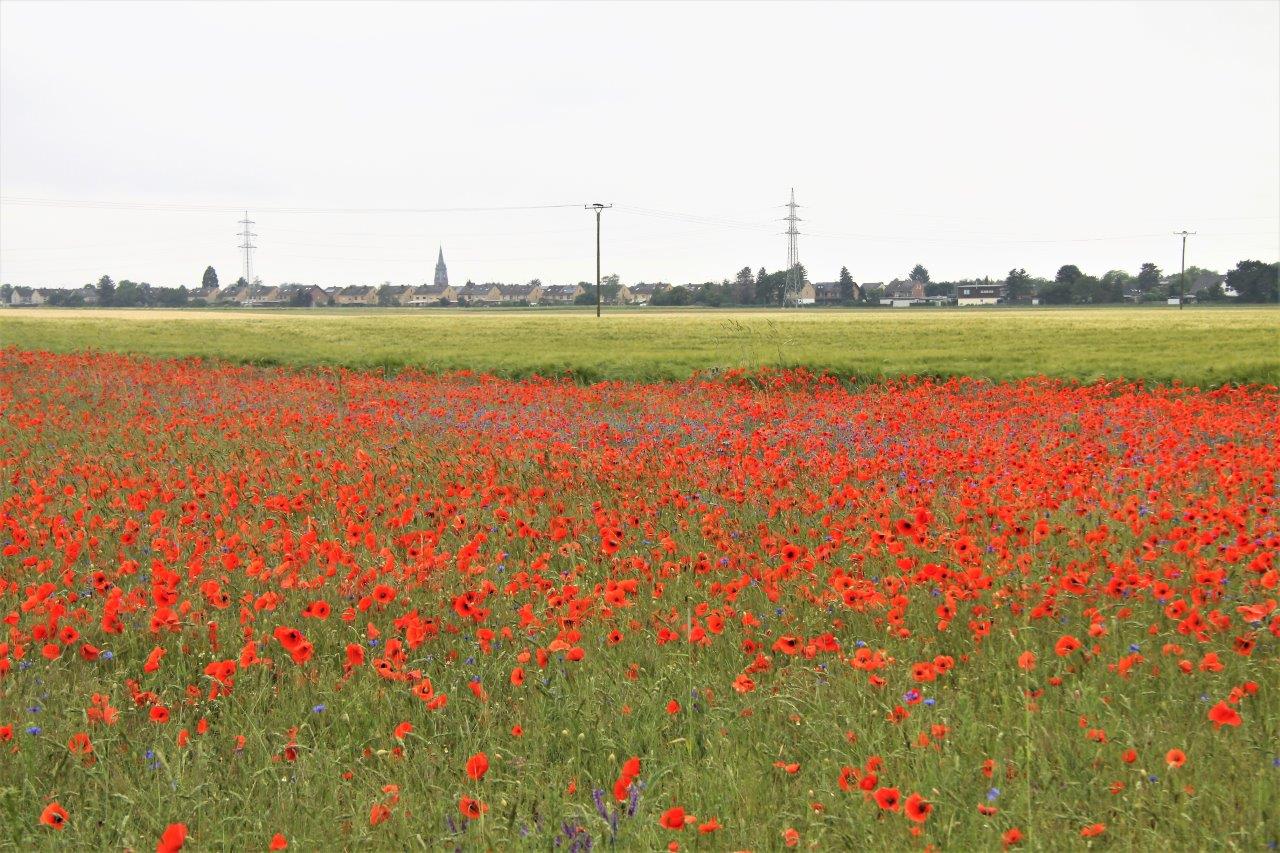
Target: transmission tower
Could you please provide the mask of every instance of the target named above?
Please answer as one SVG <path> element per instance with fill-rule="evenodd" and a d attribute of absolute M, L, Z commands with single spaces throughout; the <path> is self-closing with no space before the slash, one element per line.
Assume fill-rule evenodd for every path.
<path fill-rule="evenodd" d="M 788 216 L 782 220 L 788 223 L 786 234 L 788 238 L 788 258 L 782 302 L 784 306 L 792 306 L 798 304 L 800 292 L 803 286 L 799 268 L 800 262 L 798 248 L 798 239 L 799 233 L 797 223 L 802 220 L 796 215 L 796 209 L 799 205 L 795 201 L 794 188 L 791 188 L 790 202 L 786 206 L 789 211 Z"/>
<path fill-rule="evenodd" d="M 243 278 L 247 284 L 252 285 L 253 281 L 252 260 L 252 251 L 257 248 L 251 241 L 257 235 L 249 230 L 255 223 L 248 219 L 247 210 L 244 219 L 239 222 L 244 228 L 238 235 L 243 239 L 239 248 L 244 251 L 243 272 Z"/>

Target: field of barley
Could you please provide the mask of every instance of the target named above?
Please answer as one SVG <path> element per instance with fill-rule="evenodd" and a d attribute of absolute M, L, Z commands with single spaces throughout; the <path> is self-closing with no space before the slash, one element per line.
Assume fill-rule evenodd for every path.
<path fill-rule="evenodd" d="M 362 368 L 484 371 L 510 378 L 568 375 L 583 381 L 684 379 L 696 371 L 798 367 L 862 380 L 909 375 L 964 376 L 1002 380 L 1041 375 L 1066 379 L 1125 378 L 1207 385 L 1229 382 L 1280 383 L 1280 306 L 1185 308 L 1157 306 L 1096 308 L 725 311 L 677 309 L 615 309 L 599 320 L 586 309 L 366 309 L 293 310 L 19 309 L 0 312 L 0 344 L 66 353 L 86 348 L 167 357 L 199 356 L 252 364 L 327 365 Z"/>
<path fill-rule="evenodd" d="M 1280 500 L 1279 310 L 704 312 L 422 312 L 8 311 L 0 320 L 0 849 L 147 850 L 907 850 L 1262 849 L 1280 844 Z"/>

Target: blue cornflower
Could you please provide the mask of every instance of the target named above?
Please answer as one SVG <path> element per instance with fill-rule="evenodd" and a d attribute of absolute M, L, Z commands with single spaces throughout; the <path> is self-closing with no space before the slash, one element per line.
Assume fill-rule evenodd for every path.
<path fill-rule="evenodd" d="M 34 725 L 27 728 L 26 731 L 29 735 L 38 735 L 42 733 L 42 728 Z"/>
<path fill-rule="evenodd" d="M 327 709 L 326 705 L 322 704 L 318 704 L 312 707 L 312 712 L 317 714 L 325 712 Z"/>
<path fill-rule="evenodd" d="M 1000 790 L 994 787 L 989 789 L 986 796 L 988 801 L 993 801 L 1000 796 Z"/>

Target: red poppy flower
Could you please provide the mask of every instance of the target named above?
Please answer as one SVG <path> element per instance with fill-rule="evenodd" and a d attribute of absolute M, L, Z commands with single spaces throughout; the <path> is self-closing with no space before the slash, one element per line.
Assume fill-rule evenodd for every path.
<path fill-rule="evenodd" d="M 686 824 L 686 814 L 682 807 L 676 806 L 668 809 L 660 816 L 659 822 L 661 826 L 671 830 L 683 830 Z"/>
<path fill-rule="evenodd" d="M 1210 709 L 1208 713 L 1208 718 L 1213 722 L 1216 729 L 1220 729 L 1222 726 L 1227 725 L 1237 727 L 1241 725 L 1242 719 L 1238 712 L 1224 701 L 1220 701 Z"/>
<path fill-rule="evenodd" d="M 1173 768 L 1180 768 L 1186 763 L 1186 756 L 1183 750 L 1175 748 L 1169 750 L 1166 754 L 1165 758 L 1167 765 Z"/>
<path fill-rule="evenodd" d="M 466 796 L 462 796 L 459 802 L 459 811 L 466 817 L 473 820 L 479 818 L 484 812 L 488 811 L 488 806 L 481 801 Z"/>
<path fill-rule="evenodd" d="M 490 766 L 487 756 L 484 752 L 473 754 L 466 763 L 466 772 L 467 776 L 476 781 L 482 781 Z"/>
<path fill-rule="evenodd" d="M 182 823 L 174 823 L 167 826 L 157 843 L 156 853 L 177 853 L 183 846 L 188 834 L 188 827 Z"/>
<path fill-rule="evenodd" d="M 276 851 L 285 849 L 289 846 L 286 836 L 281 833 L 275 833 L 269 843 L 269 850 Z"/>
<path fill-rule="evenodd" d="M 897 788 L 880 788 L 874 792 L 874 800 L 881 809 L 892 811 L 897 811 L 899 807 L 900 794 Z"/>
<path fill-rule="evenodd" d="M 927 819 L 933 808 L 932 804 L 925 800 L 917 793 L 910 794 L 904 804 L 906 816 L 911 820 L 917 822 L 922 823 Z"/>
<path fill-rule="evenodd" d="M 68 819 L 68 814 L 63 807 L 56 802 L 53 802 L 44 808 L 39 817 L 40 823 L 55 830 L 63 830 Z"/>
<path fill-rule="evenodd" d="M 1063 657 L 1069 656 L 1073 652 L 1081 648 L 1082 644 L 1080 640 L 1071 635 L 1064 635 L 1055 643 L 1055 651 L 1058 656 Z"/>

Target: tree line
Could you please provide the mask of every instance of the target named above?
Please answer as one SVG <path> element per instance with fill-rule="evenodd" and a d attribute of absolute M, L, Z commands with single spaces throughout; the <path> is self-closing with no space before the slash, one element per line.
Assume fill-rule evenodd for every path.
<path fill-rule="evenodd" d="M 1005 302 L 1026 304 L 1037 298 L 1041 304 L 1103 304 L 1127 301 L 1162 301 L 1175 296 L 1206 275 L 1217 280 L 1195 294 L 1200 301 L 1280 302 L 1280 264 L 1244 259 L 1223 277 L 1214 271 L 1193 266 L 1187 268 L 1184 281 L 1182 275 L 1166 276 L 1155 263 L 1143 263 L 1135 276 L 1123 270 L 1111 270 L 1098 277 L 1087 274 L 1074 264 L 1063 265 L 1052 279 L 1032 277 L 1023 269 L 1011 269 L 1003 280 L 989 278 L 933 281 L 924 265 L 916 264 L 905 281 L 922 285 L 926 297 L 951 297 L 963 286 L 1003 284 Z M 658 306 L 781 306 L 788 277 L 786 269 L 772 272 L 744 267 L 731 279 L 687 284 L 660 290 L 653 295 L 649 303 Z M 207 266 L 199 290 L 159 286 L 124 279 L 117 282 L 107 275 L 80 289 L 46 289 L 47 305 L 73 307 L 92 303 L 106 307 L 181 307 L 218 288 L 218 278 L 213 266 Z M 858 286 L 846 266 L 841 268 L 838 278 L 839 304 L 852 306 L 878 304 L 882 291 L 873 286 Z M 608 302 L 615 301 L 622 285 L 617 274 L 602 279 L 602 298 Z M 584 282 L 586 292 L 576 299 L 582 304 L 595 303 L 594 285 Z M 8 303 L 16 288 L 7 283 L 0 286 L 0 303 Z M 802 264 L 794 269 L 797 281 L 807 281 L 807 271 Z M 235 286 L 248 284 L 242 276 Z"/>

